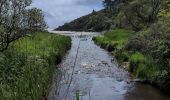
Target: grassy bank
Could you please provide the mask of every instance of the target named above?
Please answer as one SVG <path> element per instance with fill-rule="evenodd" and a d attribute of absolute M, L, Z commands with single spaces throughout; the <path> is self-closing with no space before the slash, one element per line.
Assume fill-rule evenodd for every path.
<path fill-rule="evenodd" d="M 41 32 L 33 34 L 28 34 L 28 35 L 13 42 L 9 48 L 9 49 L 2 53 L 0 53 L 0 95 L 2 100 L 13 100 L 11 99 L 18 100 L 42 100 L 46 98 L 48 94 L 48 91 L 52 77 L 53 73 L 56 69 L 56 64 L 59 63 L 64 55 L 71 46 L 71 41 L 70 37 L 61 36 L 52 34 L 45 32 Z"/>
<path fill-rule="evenodd" d="M 129 37 L 133 35 L 133 33 L 127 30 L 121 29 L 117 29 L 115 30 L 114 30 L 104 33 L 104 35 L 96 37 L 93 38 L 94 42 L 99 45 L 103 48 L 108 50 L 109 51 L 114 51 L 114 50 L 123 48 L 123 47 L 128 40 Z"/>
<path fill-rule="evenodd" d="M 96 44 L 109 51 L 114 55 L 122 66 L 131 72 L 137 77 L 135 78 L 139 78 L 141 79 L 146 81 L 144 82 L 150 83 L 155 86 L 163 90 L 163 91 L 168 93 L 170 90 L 169 88 L 170 86 L 169 82 L 170 78 L 169 72 L 169 68 L 164 66 L 168 66 L 168 64 L 166 63 L 164 65 L 164 61 L 166 62 L 166 60 L 161 59 L 161 56 L 159 51 L 158 50 L 164 50 L 164 47 L 166 47 L 166 45 L 162 45 L 158 43 L 158 49 L 157 48 L 155 44 L 157 40 L 150 40 L 151 35 L 151 31 L 146 30 L 144 31 L 139 32 L 141 33 L 136 34 L 126 30 L 121 29 L 117 29 L 112 31 L 104 33 L 104 35 L 95 37 L 93 39 Z M 153 51 L 154 52 L 153 54 L 149 53 Z M 157 58 L 156 57 L 159 57 L 159 59 Z"/>

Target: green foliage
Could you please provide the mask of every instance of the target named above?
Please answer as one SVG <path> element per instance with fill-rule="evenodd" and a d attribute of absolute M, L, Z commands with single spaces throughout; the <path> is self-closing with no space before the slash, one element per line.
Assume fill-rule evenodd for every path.
<path fill-rule="evenodd" d="M 102 14 L 94 14 L 94 15 L 90 17 L 88 22 L 86 26 L 87 31 L 88 30 L 97 31 L 109 30 L 111 26 L 111 21 L 106 15 Z"/>
<path fill-rule="evenodd" d="M 168 0 L 162 0 L 164 1 L 158 0 L 113 0 L 115 1 L 108 0 L 104 0 L 104 4 L 105 8 L 110 10 L 112 21 L 112 27 L 117 28 L 131 29 L 137 32 L 136 34 L 127 34 L 130 32 L 122 32 L 122 30 L 116 30 L 110 31 L 105 33 L 103 37 L 94 37 L 97 38 L 95 41 L 97 44 L 104 45 L 104 47 L 108 47 L 109 44 L 113 43 L 117 44 L 113 52 L 114 56 L 121 62 L 128 61 L 130 62 L 130 71 L 134 73 L 137 77 L 148 80 L 151 84 L 152 83 L 165 91 L 170 91 L 170 87 L 169 83 L 170 77 L 170 41 L 170 13 L 169 15 L 170 9 L 170 1 Z"/>
<path fill-rule="evenodd" d="M 139 64 L 145 63 L 146 61 L 146 60 L 143 54 L 142 54 L 138 52 L 135 53 L 131 55 L 129 60 L 130 64 L 129 68 L 130 66 L 129 70 L 132 72 L 134 72 L 134 70 L 136 70 Z"/>
<path fill-rule="evenodd" d="M 130 39 L 126 46 L 126 50 L 134 51 L 138 51 L 149 55 L 153 58 L 154 58 L 155 62 L 161 64 L 161 68 L 164 69 L 170 68 L 169 67 L 169 61 L 168 59 L 170 58 L 169 53 L 170 55 L 170 46 L 169 42 L 170 38 L 170 31 L 168 21 L 166 22 L 159 22 L 154 24 L 146 31 L 140 32 L 138 35 L 134 36 L 131 38 Z"/>
<path fill-rule="evenodd" d="M 33 9 L 28 9 L 26 12 L 26 16 L 25 17 L 27 18 L 28 22 L 27 24 L 28 28 L 29 29 L 33 31 L 42 31 L 46 29 L 47 27 L 47 25 L 44 19 L 43 11 L 41 9 L 35 8 L 31 8 Z"/>
<path fill-rule="evenodd" d="M 126 41 L 132 34 L 130 31 L 122 29 L 116 29 L 105 33 L 104 36 L 110 39 L 111 40 L 118 41 L 125 40 Z"/>
<path fill-rule="evenodd" d="M 100 32 L 105 30 L 109 30 L 110 29 L 112 24 L 112 20 L 109 16 L 109 13 L 105 11 L 105 9 L 101 10 L 97 12 L 94 12 L 94 11 L 91 13 L 87 15 L 83 16 L 68 23 L 66 23 L 62 26 L 60 26 L 54 30 L 69 31 L 91 31 Z"/>
<path fill-rule="evenodd" d="M 156 74 L 159 70 L 160 72 L 160 70 L 159 66 L 154 63 L 153 59 L 140 53 L 141 52 L 137 52 L 133 53 L 130 57 L 129 61 L 130 63 L 129 70 L 135 74 L 136 76 L 136 77 L 147 80 L 151 82 L 153 81 L 153 77 L 155 77 L 155 72 Z"/>
<path fill-rule="evenodd" d="M 44 19 L 43 12 L 39 9 L 35 8 L 29 9 L 27 8 L 31 5 L 32 1 L 33 0 L 17 0 L 19 1 L 13 0 L 1 0 L 0 3 L 0 52 L 2 52 L 9 48 L 10 43 L 16 40 L 21 37 L 30 32 L 30 30 L 34 30 L 35 32 L 35 29 L 39 31 L 45 30 L 46 26 Z"/>
<path fill-rule="evenodd" d="M 49 87 L 53 74 L 53 73 L 56 69 L 55 68 L 56 63 L 60 62 L 62 57 L 63 57 L 66 52 L 71 46 L 71 39 L 68 37 L 56 35 L 43 32 L 45 33 L 42 33 L 30 34 L 25 37 L 19 39 L 12 43 L 12 44 L 9 48 L 9 49 L 2 53 L 0 53 L 0 95 L 2 100 L 9 100 L 13 99 L 20 100 L 39 100 L 46 99 L 47 96 L 49 91 Z"/>
<path fill-rule="evenodd" d="M 113 27 L 120 28 L 128 28 L 132 29 L 136 31 L 139 31 L 143 29 L 144 28 L 148 27 L 157 20 L 158 17 L 157 16 L 163 2 L 160 0 L 104 0 L 103 2 L 105 9 L 108 9 L 111 16 L 114 20 L 113 20 L 112 24 L 116 26 Z"/>
<path fill-rule="evenodd" d="M 153 84 L 158 87 L 166 93 L 169 94 L 170 90 L 170 72 L 166 70 L 161 70 L 163 71 L 156 71 L 158 72 L 154 74 L 153 80 Z"/>
<path fill-rule="evenodd" d="M 170 18 L 170 1 L 168 0 L 164 0 L 163 2 L 163 6 L 160 10 L 158 14 L 158 17 L 160 17 L 164 19 L 166 19 Z"/>
<path fill-rule="evenodd" d="M 94 37 L 94 40 L 97 44 L 102 45 L 100 46 L 106 49 L 109 49 L 109 51 L 114 51 L 115 49 L 119 49 L 123 48 L 124 44 L 126 43 L 128 39 L 132 34 L 132 32 L 122 29 L 117 29 L 104 33 L 104 36 L 102 36 Z"/>

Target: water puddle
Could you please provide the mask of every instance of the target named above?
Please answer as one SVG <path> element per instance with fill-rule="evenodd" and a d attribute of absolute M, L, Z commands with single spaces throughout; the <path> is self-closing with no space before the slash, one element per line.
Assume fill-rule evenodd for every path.
<path fill-rule="evenodd" d="M 106 51 L 100 48 L 93 43 L 92 38 L 92 37 L 97 34 L 83 34 L 85 35 L 79 34 L 80 35 L 71 34 L 72 40 L 72 47 L 68 54 L 63 61 L 59 66 L 60 71 L 61 70 L 60 74 L 58 71 L 54 77 L 54 78 L 51 92 L 49 98 L 51 100 L 170 100 L 170 98 L 162 94 L 161 92 L 154 88 L 149 85 L 138 84 L 131 82 L 129 73 L 121 68 L 118 67 L 117 64 L 116 60 L 112 60 L 115 59 Z"/>

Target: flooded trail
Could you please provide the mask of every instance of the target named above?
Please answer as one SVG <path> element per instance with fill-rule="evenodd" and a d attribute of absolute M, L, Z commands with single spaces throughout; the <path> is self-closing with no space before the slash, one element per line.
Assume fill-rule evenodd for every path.
<path fill-rule="evenodd" d="M 73 34 L 69 36 L 73 37 L 72 38 L 72 47 L 68 54 L 63 61 L 59 66 L 60 72 L 57 72 L 54 76 L 53 84 L 49 98 L 51 100 L 170 100 L 170 98 L 162 94 L 161 92 L 154 88 L 149 85 L 145 85 L 132 82 L 131 82 L 129 73 L 118 66 L 116 60 L 106 51 L 97 46 L 93 43 L 92 38 L 95 34 L 92 34 L 78 35 Z"/>

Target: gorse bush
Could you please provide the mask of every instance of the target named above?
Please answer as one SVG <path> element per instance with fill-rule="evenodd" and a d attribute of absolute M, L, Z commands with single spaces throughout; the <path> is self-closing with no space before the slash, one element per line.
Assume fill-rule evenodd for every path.
<path fill-rule="evenodd" d="M 46 98 L 47 97 L 50 84 L 53 74 L 55 70 L 56 64 L 59 63 L 66 52 L 71 46 L 71 40 L 69 37 L 61 36 L 43 32 L 40 33 L 32 34 L 27 35 L 27 36 L 13 42 L 9 49 L 4 52 L 0 54 L 0 82 L 1 80 L 0 89 L 0 95 L 2 100 L 9 100 L 13 99 L 20 100 L 41 100 Z"/>

